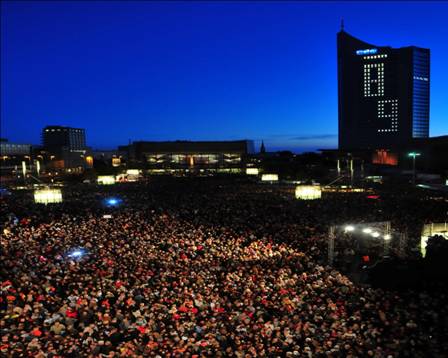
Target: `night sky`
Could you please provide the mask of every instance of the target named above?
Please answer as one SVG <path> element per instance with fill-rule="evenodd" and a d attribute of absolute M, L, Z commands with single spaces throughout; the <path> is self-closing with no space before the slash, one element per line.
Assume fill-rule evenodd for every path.
<path fill-rule="evenodd" d="M 297 152 L 319 148 L 337 148 L 337 104 L 336 37 L 343 16 L 346 31 L 362 40 L 379 46 L 388 45 L 395 47 L 414 45 L 431 49 L 431 107 L 430 136 L 448 134 L 448 2 L 359 2 L 313 2 L 209 2 L 95 2 L 79 1 L 69 2 L 9 1 L 1 4 L 1 136 L 13 142 L 39 144 L 41 129 L 46 125 L 55 124 L 86 128 L 88 145 L 94 148 L 109 149 L 132 140 L 213 140 L 254 139 L 257 146 L 263 138 L 268 151 L 285 149 Z"/>

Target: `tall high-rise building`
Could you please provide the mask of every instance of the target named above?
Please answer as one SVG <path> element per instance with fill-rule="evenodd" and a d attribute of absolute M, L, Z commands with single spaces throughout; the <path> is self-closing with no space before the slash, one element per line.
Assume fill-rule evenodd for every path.
<path fill-rule="evenodd" d="M 342 29 L 337 35 L 339 122 L 339 149 L 344 150 L 398 149 L 411 143 L 414 138 L 427 138 L 429 133 L 430 50 L 413 46 L 395 49 L 388 46 L 376 46 L 357 39 L 346 32 Z"/>

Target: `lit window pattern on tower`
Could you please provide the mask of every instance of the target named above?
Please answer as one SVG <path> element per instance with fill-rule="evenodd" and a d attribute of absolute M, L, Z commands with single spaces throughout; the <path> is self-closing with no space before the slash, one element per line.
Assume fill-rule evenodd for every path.
<path fill-rule="evenodd" d="M 384 63 L 373 63 L 369 64 L 364 64 L 364 97 L 379 97 L 384 96 Z"/>
<path fill-rule="evenodd" d="M 379 129 L 376 131 L 383 133 L 394 132 L 398 132 L 398 99 L 392 100 L 378 100 L 378 119 L 382 120 L 383 119 L 390 118 L 390 128 L 385 128 Z M 386 112 L 386 106 L 389 107 L 389 111 Z"/>

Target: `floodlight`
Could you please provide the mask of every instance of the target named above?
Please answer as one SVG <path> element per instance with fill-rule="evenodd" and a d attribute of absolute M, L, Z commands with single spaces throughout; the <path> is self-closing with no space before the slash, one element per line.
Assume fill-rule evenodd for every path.
<path fill-rule="evenodd" d="M 388 241 L 389 240 L 391 239 L 391 235 L 387 234 L 384 236 L 384 240 Z"/>
<path fill-rule="evenodd" d="M 349 225 L 345 227 L 345 231 L 347 232 L 351 232 L 355 230 L 354 226 Z"/>
<path fill-rule="evenodd" d="M 372 229 L 370 228 L 366 228 L 361 231 L 364 233 L 371 233 L 372 231 Z"/>
<path fill-rule="evenodd" d="M 380 236 L 381 235 L 377 232 L 373 232 L 371 235 L 376 238 Z"/>

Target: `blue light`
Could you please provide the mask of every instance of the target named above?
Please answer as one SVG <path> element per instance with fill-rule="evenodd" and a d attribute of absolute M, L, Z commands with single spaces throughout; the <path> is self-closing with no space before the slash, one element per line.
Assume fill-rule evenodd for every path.
<path fill-rule="evenodd" d="M 83 253 L 79 250 L 77 250 L 68 255 L 69 257 L 73 257 L 74 258 L 82 256 Z"/>
<path fill-rule="evenodd" d="M 107 206 L 116 206 L 120 204 L 121 200 L 116 198 L 109 198 L 105 200 Z"/>
<path fill-rule="evenodd" d="M 358 55 L 365 55 L 376 54 L 378 51 L 379 50 L 375 48 L 373 49 L 369 49 L 357 50 L 356 53 Z"/>
<path fill-rule="evenodd" d="M 79 249 L 75 249 L 68 254 L 66 255 L 70 258 L 74 259 L 78 259 L 82 258 L 85 254 L 85 250 L 83 249 L 81 249 L 77 248 Z"/>

